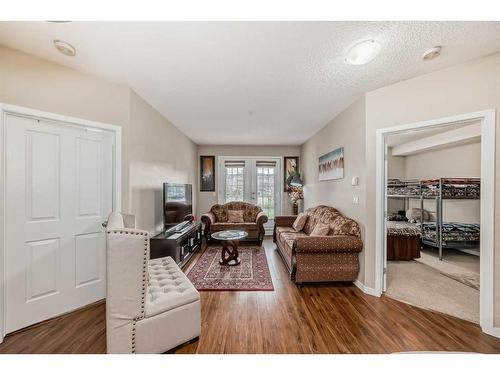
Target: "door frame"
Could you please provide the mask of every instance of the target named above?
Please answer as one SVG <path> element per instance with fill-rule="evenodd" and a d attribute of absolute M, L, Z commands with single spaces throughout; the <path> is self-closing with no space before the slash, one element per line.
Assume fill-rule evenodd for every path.
<path fill-rule="evenodd" d="M 121 211 L 121 190 L 122 180 L 121 175 L 122 171 L 121 166 L 122 160 L 122 130 L 120 126 L 114 125 L 63 115 L 38 110 L 4 103 L 0 103 L 0 273 L 0 343 L 2 343 L 5 335 L 6 288 L 5 243 L 5 188 L 6 184 L 5 177 L 5 119 L 8 114 L 24 117 L 40 119 L 47 121 L 57 122 L 59 126 L 78 127 L 86 128 L 90 131 L 105 131 L 110 132 L 113 136 L 113 211 Z"/>
<path fill-rule="evenodd" d="M 387 204 L 386 189 L 386 165 L 385 160 L 386 136 L 412 130 L 446 126 L 457 126 L 472 122 L 481 122 L 481 194 L 480 265 L 480 326 L 484 332 L 494 336 L 500 337 L 500 328 L 494 326 L 494 272 L 495 226 L 494 222 L 495 216 L 495 150 L 496 114 L 495 109 L 486 110 L 402 125 L 380 129 L 376 130 L 376 242 L 375 265 L 375 294 L 379 296 L 383 294 L 384 260 L 386 256 L 386 234 L 385 212 Z"/>
<path fill-rule="evenodd" d="M 224 201 L 223 196 L 223 186 L 226 186 L 223 183 L 223 161 L 228 160 L 243 160 L 247 159 L 260 160 L 272 160 L 277 162 L 276 168 L 278 169 L 279 176 L 278 186 L 275 194 L 277 194 L 279 198 L 278 203 L 279 211 L 279 215 L 281 215 L 283 210 L 283 192 L 284 186 L 283 179 L 284 181 L 283 162 L 283 157 L 275 156 L 222 156 L 217 156 L 217 199 L 217 203 L 221 204 Z M 266 234 L 270 234 L 273 232 L 266 231 Z"/>

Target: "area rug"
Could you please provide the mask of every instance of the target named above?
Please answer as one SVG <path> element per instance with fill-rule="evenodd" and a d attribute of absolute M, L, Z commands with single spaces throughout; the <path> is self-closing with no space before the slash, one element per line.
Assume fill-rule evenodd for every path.
<path fill-rule="evenodd" d="M 451 273 L 441 272 L 441 274 L 457 281 L 461 283 L 477 290 L 480 290 L 480 283 L 479 274 L 473 273 Z"/>
<path fill-rule="evenodd" d="M 196 288 L 201 291 L 274 291 L 273 285 L 264 248 L 257 246 L 243 246 L 238 249 L 241 262 L 238 266 L 222 266 L 218 263 L 221 258 L 221 246 L 210 246 L 205 251 L 194 266 L 189 272 L 187 276 Z"/>

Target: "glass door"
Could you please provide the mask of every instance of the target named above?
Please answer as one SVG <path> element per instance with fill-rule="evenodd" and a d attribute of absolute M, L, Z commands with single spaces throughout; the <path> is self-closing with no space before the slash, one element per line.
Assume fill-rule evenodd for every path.
<path fill-rule="evenodd" d="M 219 202 L 243 201 L 255 204 L 261 207 L 268 217 L 268 223 L 265 224 L 266 232 L 272 233 L 275 215 L 279 215 L 281 212 L 281 162 L 280 158 L 245 157 L 247 158 L 219 157 L 219 169 L 221 172 L 219 175 Z"/>

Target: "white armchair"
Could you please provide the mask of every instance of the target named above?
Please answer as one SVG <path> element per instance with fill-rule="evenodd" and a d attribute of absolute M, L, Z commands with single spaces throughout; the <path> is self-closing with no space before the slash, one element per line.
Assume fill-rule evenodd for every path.
<path fill-rule="evenodd" d="M 200 295 L 171 257 L 149 260 L 149 235 L 147 231 L 135 229 L 135 217 L 114 212 L 110 215 L 107 225 L 107 280 L 106 325 L 107 353 L 161 353 L 200 336 L 201 323 Z"/>

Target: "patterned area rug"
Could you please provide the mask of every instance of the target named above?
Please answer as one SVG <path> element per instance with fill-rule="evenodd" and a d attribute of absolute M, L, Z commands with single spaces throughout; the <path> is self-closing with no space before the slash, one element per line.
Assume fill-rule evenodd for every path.
<path fill-rule="evenodd" d="M 205 251 L 194 266 L 187 275 L 197 290 L 206 291 L 270 291 L 274 291 L 272 280 L 270 273 L 264 248 L 257 246 L 242 246 L 238 248 L 241 263 L 236 266 L 222 266 L 218 263 L 221 258 L 221 246 L 210 246 Z"/>

